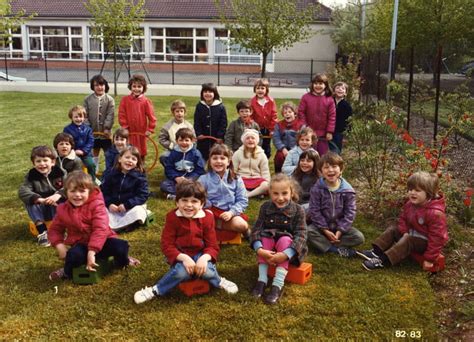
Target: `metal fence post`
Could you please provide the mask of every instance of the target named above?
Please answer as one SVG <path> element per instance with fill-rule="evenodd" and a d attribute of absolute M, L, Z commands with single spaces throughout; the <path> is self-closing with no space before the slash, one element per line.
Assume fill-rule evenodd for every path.
<path fill-rule="evenodd" d="M 87 78 L 86 83 L 90 82 L 89 81 L 89 63 L 88 54 L 86 54 L 86 74 Z"/>
<path fill-rule="evenodd" d="M 47 61 L 47 57 L 48 56 L 44 55 L 44 59 L 45 73 L 45 77 L 47 83 L 48 81 L 48 72 Z"/>
<path fill-rule="evenodd" d="M 6 81 L 9 81 L 8 70 L 7 58 L 7 54 L 5 52 L 4 57 L 5 67 Z"/>
<path fill-rule="evenodd" d="M 174 67 L 174 56 L 171 56 L 172 58 L 171 62 L 172 60 L 172 85 L 176 84 L 175 83 Z"/>
<path fill-rule="evenodd" d="M 311 63 L 310 66 L 310 78 L 309 82 L 311 83 L 313 78 L 313 59 L 311 59 L 310 62 Z"/>
<path fill-rule="evenodd" d="M 218 73 L 217 75 L 218 79 L 217 85 L 220 86 L 220 56 L 217 57 L 218 71 L 217 69 Z"/>

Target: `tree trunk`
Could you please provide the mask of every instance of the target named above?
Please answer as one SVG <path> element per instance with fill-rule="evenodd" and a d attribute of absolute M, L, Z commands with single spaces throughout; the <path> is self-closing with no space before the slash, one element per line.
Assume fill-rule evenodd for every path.
<path fill-rule="evenodd" d="M 261 78 L 264 78 L 266 74 L 266 65 L 268 53 L 264 52 L 262 55 L 262 61 L 261 74 Z"/>

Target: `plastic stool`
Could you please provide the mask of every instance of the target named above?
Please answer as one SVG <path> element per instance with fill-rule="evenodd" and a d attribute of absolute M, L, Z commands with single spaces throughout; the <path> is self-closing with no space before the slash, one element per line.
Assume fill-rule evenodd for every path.
<path fill-rule="evenodd" d="M 86 269 L 86 265 L 82 265 L 73 269 L 73 283 L 85 285 L 98 283 L 102 278 L 104 276 L 112 271 L 114 267 L 114 260 L 112 256 L 107 259 L 97 260 L 96 263 L 100 266 L 96 267 L 97 272 L 91 272 Z"/>
<path fill-rule="evenodd" d="M 146 227 L 154 223 L 155 221 L 155 214 L 152 212 L 150 212 L 147 216 L 145 222 L 144 221 L 144 226 Z"/>
<path fill-rule="evenodd" d="M 37 237 L 39 234 L 37 230 L 36 226 L 33 221 L 29 221 L 28 225 L 30 233 L 35 237 Z M 48 229 L 49 229 L 52 222 L 53 221 L 46 221 L 45 224 L 47 228 Z"/>
<path fill-rule="evenodd" d="M 433 263 L 433 267 L 426 271 L 428 271 L 434 273 L 441 271 L 445 269 L 445 257 L 444 255 L 440 253 L 437 258 Z M 415 253 L 410 254 L 411 258 L 418 262 L 421 267 L 422 267 L 425 260 L 423 256 L 423 255 Z"/>
<path fill-rule="evenodd" d="M 209 282 L 201 279 L 194 279 L 192 280 L 182 282 L 178 285 L 179 289 L 187 296 L 190 297 L 194 295 L 205 294 L 209 292 L 210 290 Z"/>
<path fill-rule="evenodd" d="M 216 237 L 219 244 L 225 244 L 240 245 L 242 242 L 241 234 L 237 232 L 230 231 L 218 229 L 216 229 Z"/>
<path fill-rule="evenodd" d="M 304 285 L 311 278 L 312 274 L 312 264 L 304 262 L 298 267 L 290 264 L 287 275 L 285 281 L 297 284 Z M 267 274 L 271 277 L 275 277 L 276 268 L 273 266 L 269 266 Z"/>

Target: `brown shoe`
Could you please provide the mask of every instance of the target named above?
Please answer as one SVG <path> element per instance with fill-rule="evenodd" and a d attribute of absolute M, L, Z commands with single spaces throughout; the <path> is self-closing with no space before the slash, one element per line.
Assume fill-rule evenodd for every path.
<path fill-rule="evenodd" d="M 258 298 L 262 297 L 263 294 L 265 289 L 266 285 L 264 282 L 260 281 L 258 281 L 251 292 L 251 295 L 256 298 Z"/>
<path fill-rule="evenodd" d="M 265 296 L 264 301 L 267 304 L 271 305 L 276 304 L 282 295 L 283 293 L 283 287 L 281 290 L 280 288 L 276 286 L 272 286 L 270 292 Z"/>

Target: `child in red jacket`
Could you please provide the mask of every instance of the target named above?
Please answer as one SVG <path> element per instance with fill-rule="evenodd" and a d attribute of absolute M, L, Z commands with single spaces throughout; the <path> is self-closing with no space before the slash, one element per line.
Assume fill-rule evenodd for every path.
<path fill-rule="evenodd" d="M 236 284 L 219 276 L 215 264 L 219 251 L 214 228 L 214 217 L 211 211 L 201 209 L 206 202 L 206 190 L 199 182 L 187 179 L 178 184 L 176 194 L 177 209 L 168 212 L 161 238 L 161 248 L 171 268 L 153 287 L 146 287 L 136 292 L 134 298 L 135 304 L 141 304 L 157 296 L 162 296 L 166 294 L 182 282 L 194 278 L 201 278 L 208 281 L 214 287 L 223 289 L 228 293 L 233 294 L 239 292 Z"/>
<path fill-rule="evenodd" d="M 72 269 L 86 263 L 86 269 L 90 271 L 96 271 L 96 259 L 103 259 L 113 256 L 115 265 L 121 268 L 128 265 L 135 266 L 141 263 L 136 259 L 128 256 L 129 245 L 127 241 L 116 238 L 117 234 L 110 229 L 108 217 L 103 197 L 100 191 L 94 184 L 90 176 L 80 171 L 74 171 L 67 176 L 64 187 L 67 195 L 67 201 L 59 206 L 55 217 L 49 230 L 49 237 L 51 245 L 57 249 L 59 259 L 66 261 L 64 267 L 53 272 L 48 276 L 51 280 L 72 278 Z M 71 246 L 69 250 L 65 245 Z"/>
<path fill-rule="evenodd" d="M 373 249 L 357 252 L 362 257 L 366 259 L 362 264 L 365 269 L 370 270 L 398 264 L 413 252 L 423 255 L 424 260 L 423 265 L 423 270 L 430 270 L 448 240 L 448 236 L 445 212 L 445 199 L 438 194 L 439 182 L 437 175 L 424 172 L 417 172 L 408 178 L 407 184 L 408 192 L 408 200 L 403 208 L 399 219 L 398 226 L 391 226 L 372 243 Z"/>

